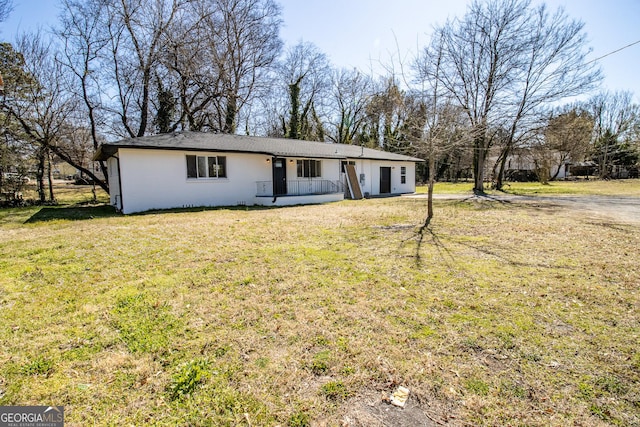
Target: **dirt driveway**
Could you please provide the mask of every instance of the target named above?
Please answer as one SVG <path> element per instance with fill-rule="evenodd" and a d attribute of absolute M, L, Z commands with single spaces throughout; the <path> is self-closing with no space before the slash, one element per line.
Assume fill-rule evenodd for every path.
<path fill-rule="evenodd" d="M 640 223 L 640 197 L 618 196 L 581 195 L 535 196 L 519 196 L 506 194 L 479 196 L 436 194 L 433 199 L 444 200 L 490 200 L 514 203 L 522 203 L 551 208 L 556 207 L 569 210 L 578 213 L 582 212 L 589 217 L 603 217 L 617 222 L 634 223 Z M 425 194 L 405 196 L 407 197 L 426 198 Z"/>

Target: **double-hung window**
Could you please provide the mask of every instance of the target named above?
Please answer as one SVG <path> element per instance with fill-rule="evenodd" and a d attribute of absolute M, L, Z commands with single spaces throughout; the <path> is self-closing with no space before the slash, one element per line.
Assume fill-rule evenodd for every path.
<path fill-rule="evenodd" d="M 406 184 L 406 167 L 402 166 L 401 169 L 401 184 Z"/>
<path fill-rule="evenodd" d="M 321 177 L 321 160 L 306 160 L 297 160 L 297 177 L 302 178 L 314 178 Z"/>
<path fill-rule="evenodd" d="M 226 178 L 226 157 L 222 156 L 204 156 L 186 155 L 187 171 L 187 178 L 191 179 L 204 178 Z"/>

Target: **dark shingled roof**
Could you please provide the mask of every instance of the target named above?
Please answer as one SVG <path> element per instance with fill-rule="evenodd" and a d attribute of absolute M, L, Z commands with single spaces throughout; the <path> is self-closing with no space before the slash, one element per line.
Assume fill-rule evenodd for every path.
<path fill-rule="evenodd" d="M 358 146 L 277 138 L 271 138 L 225 134 L 190 132 L 175 132 L 177 133 L 164 134 L 127 139 L 116 142 L 101 144 L 93 160 L 105 160 L 114 155 L 119 148 L 127 148 L 196 151 L 256 153 L 279 157 L 326 158 L 344 159 L 349 158 L 359 158 L 375 160 L 384 160 L 422 162 L 422 159 Z"/>

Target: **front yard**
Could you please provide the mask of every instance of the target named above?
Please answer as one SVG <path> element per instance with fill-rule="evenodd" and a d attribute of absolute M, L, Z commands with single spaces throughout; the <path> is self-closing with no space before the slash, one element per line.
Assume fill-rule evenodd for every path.
<path fill-rule="evenodd" d="M 377 409 L 390 407 L 382 399 L 402 384 L 411 390 L 407 408 L 435 425 L 640 425 L 640 269 L 640 224 L 619 222 L 544 205 L 474 201 L 437 201 L 432 231 L 419 240 L 416 233 L 426 211 L 424 199 L 393 198 L 274 209 L 246 208 L 178 211 L 121 217 L 104 207 L 22 208 L 0 212 L 0 405 L 65 405 L 66 425 L 244 425 L 249 426 L 384 425 Z"/>

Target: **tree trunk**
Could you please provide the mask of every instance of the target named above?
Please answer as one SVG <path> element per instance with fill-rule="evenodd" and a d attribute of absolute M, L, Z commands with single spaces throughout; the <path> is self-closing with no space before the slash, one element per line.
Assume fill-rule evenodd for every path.
<path fill-rule="evenodd" d="M 44 181 L 45 159 L 44 147 L 39 147 L 37 151 L 37 162 L 36 177 L 37 189 L 40 202 L 43 203 L 46 201 L 46 196 L 44 186 Z"/>
<path fill-rule="evenodd" d="M 48 149 L 46 152 L 47 164 L 47 176 L 49 192 L 49 199 L 51 202 L 55 202 L 55 197 L 53 189 L 53 180 L 51 156 L 51 154 Z"/>
<path fill-rule="evenodd" d="M 428 228 L 432 219 L 434 215 L 433 208 L 433 191 L 435 179 L 435 154 L 431 153 L 429 156 L 429 167 L 428 165 L 429 171 L 427 201 L 427 216 L 424 223 L 420 229 L 421 235 Z"/>
<path fill-rule="evenodd" d="M 225 118 L 225 123 L 223 133 L 234 134 L 236 130 L 236 122 L 237 104 L 237 100 L 234 94 L 227 97 L 227 102 Z"/>
<path fill-rule="evenodd" d="M 486 151 L 484 138 L 481 137 L 476 139 L 474 146 L 473 173 L 474 171 L 474 186 L 473 190 L 475 194 L 484 194 L 484 168 L 486 160 Z"/>
<path fill-rule="evenodd" d="M 504 176 L 507 160 L 509 153 L 509 149 L 506 147 L 499 162 L 499 169 L 496 178 L 496 190 L 501 191 L 503 190 L 503 186 Z"/>
<path fill-rule="evenodd" d="M 294 139 L 299 139 L 300 120 L 299 113 L 300 89 L 299 85 L 300 85 L 301 78 L 293 84 L 289 84 L 289 91 L 291 106 L 289 126 L 288 132 L 286 135 L 287 138 Z"/>
<path fill-rule="evenodd" d="M 433 192 L 435 177 L 435 155 L 431 153 L 429 160 L 429 174 L 428 191 L 427 214 L 427 218 L 426 225 L 429 224 L 434 215 L 433 210 Z"/>

